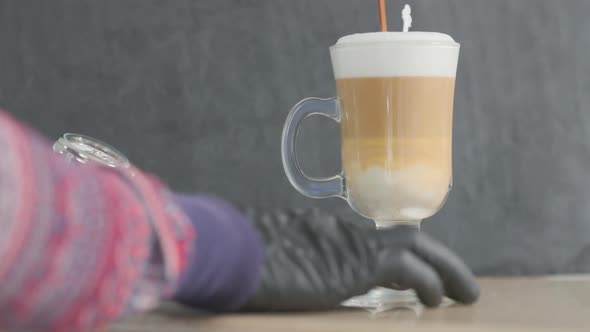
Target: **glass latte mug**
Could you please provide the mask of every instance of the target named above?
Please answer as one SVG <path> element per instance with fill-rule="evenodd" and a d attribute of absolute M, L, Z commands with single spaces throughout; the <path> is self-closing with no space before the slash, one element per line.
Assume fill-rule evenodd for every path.
<path fill-rule="evenodd" d="M 417 32 L 379 32 L 351 35 L 341 38 L 330 50 L 338 97 L 328 99 L 309 98 L 300 102 L 291 110 L 285 123 L 282 140 L 282 158 L 285 171 L 292 185 L 304 195 L 315 198 L 342 197 L 359 214 L 375 221 L 378 227 L 388 227 L 403 224 L 419 225 L 420 221 L 435 214 L 443 205 L 452 184 L 452 125 L 455 81 L 460 45 L 447 35 L 439 33 Z M 330 178 L 311 178 L 305 175 L 299 166 L 295 153 L 296 136 L 301 122 L 310 115 L 321 115 L 332 119 L 340 124 L 343 172 Z"/>

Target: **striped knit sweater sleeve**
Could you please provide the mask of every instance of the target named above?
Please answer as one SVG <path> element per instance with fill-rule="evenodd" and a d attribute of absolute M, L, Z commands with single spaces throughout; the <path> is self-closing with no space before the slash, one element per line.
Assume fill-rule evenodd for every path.
<path fill-rule="evenodd" d="M 206 197 L 173 195 L 154 177 L 140 173 L 132 178 L 126 178 L 113 169 L 72 165 L 55 156 L 45 139 L 0 110 L 0 255 L 0 330 L 21 331 L 80 331 L 93 330 L 115 320 L 135 312 L 152 309 L 163 298 L 174 297 L 207 309 L 210 302 L 213 310 L 233 310 L 243 303 L 256 287 L 258 269 L 262 262 L 261 245 L 251 225 L 240 213 L 227 203 Z M 218 246 L 225 239 L 229 240 L 225 246 Z"/>

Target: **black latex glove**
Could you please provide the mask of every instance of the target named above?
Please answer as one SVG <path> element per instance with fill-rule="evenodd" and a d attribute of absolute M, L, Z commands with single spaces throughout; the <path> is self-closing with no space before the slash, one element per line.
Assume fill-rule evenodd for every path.
<path fill-rule="evenodd" d="M 410 288 L 415 290 L 420 300 L 427 306 L 433 307 L 440 304 L 444 295 L 466 304 L 476 301 L 479 295 L 479 287 L 472 273 L 460 259 L 447 248 L 416 229 L 405 227 L 398 227 L 387 230 L 377 230 L 373 227 L 343 222 L 335 217 L 324 214 L 317 210 L 262 212 L 251 210 L 247 212 L 266 241 L 266 260 L 261 285 L 254 296 L 242 309 L 248 311 L 323 310 L 337 307 L 341 302 L 354 296 L 364 294 L 376 286 L 386 286 L 394 284 L 406 289 Z"/>

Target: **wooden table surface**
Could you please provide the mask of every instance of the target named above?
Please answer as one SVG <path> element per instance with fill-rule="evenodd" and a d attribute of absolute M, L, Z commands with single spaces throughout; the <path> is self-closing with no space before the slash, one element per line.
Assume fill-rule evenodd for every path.
<path fill-rule="evenodd" d="M 108 332 L 164 331 L 173 332 L 198 331 L 219 332 L 298 331 L 323 332 L 327 331 L 350 332 L 412 331 L 421 332 L 438 331 L 442 332 L 463 331 L 485 332 L 500 331 L 514 332 L 519 331 L 590 331 L 590 276 L 558 276 L 554 277 L 520 278 L 481 278 L 482 296 L 479 302 L 472 306 L 449 305 L 438 309 L 426 309 L 417 304 L 394 308 L 380 312 L 363 310 L 346 310 L 324 313 L 282 314 L 239 314 L 211 316 L 189 312 L 173 305 L 166 305 L 156 312 L 138 317 L 116 324 Z"/>

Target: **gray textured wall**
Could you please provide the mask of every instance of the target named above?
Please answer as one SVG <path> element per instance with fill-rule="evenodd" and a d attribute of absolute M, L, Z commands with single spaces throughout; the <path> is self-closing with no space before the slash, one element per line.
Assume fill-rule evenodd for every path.
<path fill-rule="evenodd" d="M 279 137 L 288 108 L 305 96 L 331 96 L 334 92 L 327 49 L 340 35 L 377 29 L 374 1 L 358 0 L 118 0 L 86 1 L 64 0 L 42 1 L 0 0 L 0 105 L 53 138 L 66 131 L 86 133 L 115 144 L 143 168 L 161 175 L 174 189 L 211 191 L 242 202 L 270 206 L 320 206 L 351 218 L 356 218 L 340 200 L 314 201 L 303 197 L 288 185 L 279 158 Z M 480 273 L 506 274 L 590 271 L 590 176 L 586 176 L 590 160 L 590 5 L 588 0 L 471 0 L 413 0 L 415 29 L 448 32 L 463 44 L 456 98 L 455 187 L 444 209 L 426 224 L 424 229 L 454 248 Z M 316 121 L 306 126 L 301 151 L 308 172 L 324 176 L 339 169 L 337 127 L 327 121 Z M 402 27 L 397 17 L 402 1 L 390 1 L 391 19 L 395 29 Z"/>

